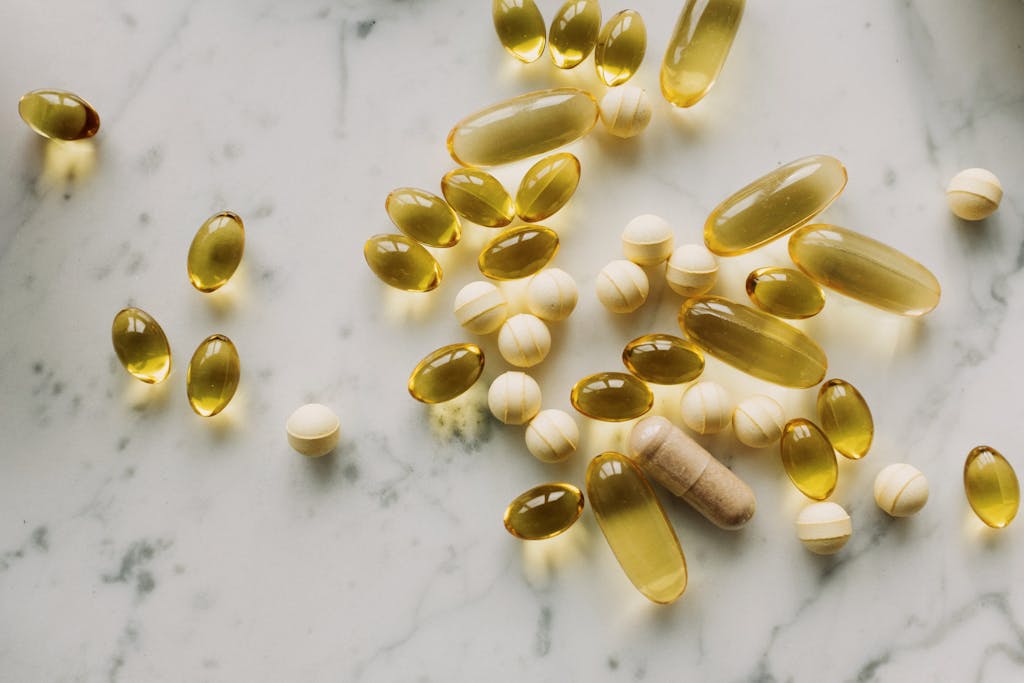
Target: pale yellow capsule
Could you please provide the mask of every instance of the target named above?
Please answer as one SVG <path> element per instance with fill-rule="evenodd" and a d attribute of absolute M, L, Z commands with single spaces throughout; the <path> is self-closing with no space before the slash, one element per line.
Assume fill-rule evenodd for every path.
<path fill-rule="evenodd" d="M 368 239 L 364 246 L 364 257 L 368 265 L 377 277 L 390 286 L 407 291 L 426 292 L 435 289 L 441 282 L 442 270 L 434 256 L 416 241 L 404 235 L 396 234 L 379 234 Z"/>
<path fill-rule="evenodd" d="M 687 0 L 680 15 L 668 44 L 661 68 L 660 77 L 661 91 L 666 100 L 678 107 L 690 107 L 702 99 L 712 87 L 723 66 L 737 32 L 745 5 L 745 0 Z"/>
<path fill-rule="evenodd" d="M 425 245 L 441 248 L 451 247 L 458 243 L 461 236 L 461 224 L 453 209 L 442 199 L 429 192 L 414 188 L 399 188 L 390 192 L 385 201 L 385 208 L 392 221 L 401 232 Z"/>
<path fill-rule="evenodd" d="M 494 280 L 513 280 L 527 277 L 541 270 L 554 256 L 558 249 L 559 239 L 554 231 L 542 226 L 525 226 L 506 230 L 486 244 L 478 258 L 478 267 L 482 274 Z"/>
<path fill-rule="evenodd" d="M 42 89 L 29 92 L 20 98 L 18 108 L 20 117 L 38 134 L 51 139 L 68 141 L 85 139 L 93 136 L 98 132 L 100 125 L 99 115 L 91 105 L 79 96 L 67 91 Z"/>
<path fill-rule="evenodd" d="M 500 41 L 507 51 L 522 62 L 530 63 L 539 58 L 545 50 L 546 32 L 543 17 L 533 0 L 492 0 L 492 15 L 495 29 Z"/>
<path fill-rule="evenodd" d="M 598 0 L 570 0 L 565 2 L 551 22 L 548 39 L 551 58 L 557 68 L 572 69 L 582 61 L 594 50 L 601 27 L 601 10 Z"/>
<path fill-rule="evenodd" d="M 112 326 L 112 340 L 115 352 L 126 371 L 137 379 L 149 384 L 159 383 L 169 375 L 171 368 L 171 350 L 165 333 L 154 318 L 140 308 L 130 307 L 121 310 L 115 316 Z"/>
<path fill-rule="evenodd" d="M 515 537 L 525 540 L 538 540 L 550 538 L 564 532 L 576 522 L 583 510 L 584 500 L 582 492 L 575 486 L 565 483 L 550 483 L 536 486 L 516 497 L 507 507 L 504 516 L 504 524 L 507 531 Z"/>
<path fill-rule="evenodd" d="M 499 181 L 491 175 L 479 169 L 463 167 L 452 170 L 443 177 L 441 183 L 442 192 L 449 205 L 462 217 L 474 223 L 487 227 L 503 227 L 510 224 L 515 215 L 515 207 L 511 196 Z"/>
<path fill-rule="evenodd" d="M 245 234 L 243 222 L 239 216 L 229 211 L 223 211 L 207 219 L 197 232 L 190 246 L 187 261 L 188 276 L 193 286 L 201 292 L 207 293 L 215 291 L 224 285 L 238 268 L 244 252 Z"/>
<path fill-rule="evenodd" d="M 444 346 L 430 353 L 419 362 L 412 372 L 408 381 L 408 390 L 411 396 L 421 402 L 431 404 L 444 402 L 452 399 L 467 391 L 476 381 L 484 369 L 484 354 L 478 346 L 468 343 L 461 343 Z"/>
<path fill-rule="evenodd" d="M 1001 453 L 988 446 L 978 446 L 969 453 L 964 466 L 964 483 L 966 495 L 971 508 L 986 525 L 995 528 L 1004 528 L 1010 524 L 1018 512 L 1020 501 L 1020 490 L 1018 480 L 1013 468 Z"/>
<path fill-rule="evenodd" d="M 527 222 L 535 222 L 546 219 L 562 208 L 571 198 L 575 192 L 580 181 L 581 169 L 579 160 L 572 153 L 558 153 L 543 158 L 531 167 L 523 177 L 516 195 L 516 205 L 518 217 Z"/>
<path fill-rule="evenodd" d="M 653 404 L 653 394 L 644 382 L 630 374 L 617 372 L 602 372 L 585 377 L 576 383 L 571 391 L 570 400 L 575 409 L 584 415 L 598 420 L 615 422 L 633 419 L 642 415 L 649 411 Z"/>
<path fill-rule="evenodd" d="M 203 417 L 211 417 L 218 414 L 229 404 L 237 389 L 240 379 L 240 362 L 237 350 L 232 341 L 224 335 L 214 334 L 200 343 L 193 355 L 187 371 L 186 382 L 188 400 L 195 413 Z"/>
<path fill-rule="evenodd" d="M 601 30 L 595 50 L 595 64 L 598 75 L 605 84 L 611 87 L 621 85 L 630 79 L 639 68 L 645 55 L 647 38 L 645 25 L 639 13 L 633 10 L 625 10 L 613 15 Z"/>

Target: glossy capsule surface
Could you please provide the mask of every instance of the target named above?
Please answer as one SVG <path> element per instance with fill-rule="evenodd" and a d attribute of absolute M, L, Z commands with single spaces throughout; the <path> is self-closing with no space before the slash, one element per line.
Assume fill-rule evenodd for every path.
<path fill-rule="evenodd" d="M 795 486 L 806 496 L 815 500 L 825 500 L 831 495 L 835 488 L 838 476 L 838 466 L 833 448 L 826 435 L 812 421 L 802 418 L 798 418 L 789 421 L 784 427 L 780 445 L 781 458 L 786 473 Z"/>
<path fill-rule="evenodd" d="M 51 139 L 69 141 L 85 139 L 93 136 L 99 131 L 100 119 L 95 109 L 81 97 L 66 91 L 42 89 L 29 92 L 20 98 L 18 108 L 20 117 L 38 134 Z"/>
<path fill-rule="evenodd" d="M 791 268 L 765 267 L 752 271 L 748 276 L 746 282 L 746 291 L 752 302 L 760 309 L 779 317 L 790 319 L 802 319 L 814 316 L 821 311 L 825 303 L 823 292 L 817 284 L 802 272 Z"/>
<path fill-rule="evenodd" d="M 468 166 L 489 166 L 509 163 L 550 151 L 568 144 L 587 134 L 595 125 L 599 115 L 598 104 L 590 94 L 575 88 L 558 88 L 527 93 L 493 105 L 462 120 L 453 127 L 447 138 L 448 151 L 456 162 Z"/>
<path fill-rule="evenodd" d="M 563 4 L 551 22 L 548 38 L 549 49 L 552 60 L 556 67 L 570 70 L 583 61 L 594 50 L 601 27 L 601 10 L 598 0 L 570 0 Z"/>
<path fill-rule="evenodd" d="M 650 383 L 666 385 L 685 383 L 694 380 L 703 372 L 705 364 L 704 357 L 699 347 L 684 339 L 669 334 L 648 334 L 630 341 L 626 346 L 622 354 L 622 360 L 628 370 L 642 380 Z"/>
<path fill-rule="evenodd" d="M 525 222 L 536 222 L 549 217 L 562 208 L 571 198 L 575 192 L 580 181 L 581 169 L 579 160 L 572 153 L 557 153 L 543 158 L 526 171 L 516 194 L 517 215 Z"/>
<path fill-rule="evenodd" d="M 939 282 L 929 270 L 915 260 L 893 248 L 859 233 L 833 225 L 816 224 L 805 226 L 792 235 L 789 242 L 789 254 L 799 268 L 818 283 L 845 295 L 886 311 L 914 318 L 928 313 L 938 305 L 941 293 Z"/>
<path fill-rule="evenodd" d="M 486 277 L 497 280 L 509 280 L 525 278 L 541 270 L 554 256 L 558 249 L 559 239 L 554 231 L 542 226 L 525 226 L 504 231 L 485 245 L 478 259 L 478 268 Z"/>
<path fill-rule="evenodd" d="M 469 343 L 461 343 L 444 346 L 430 353 L 417 364 L 412 372 L 408 381 L 408 391 L 413 398 L 424 403 L 433 404 L 448 401 L 467 391 L 478 379 L 484 368 L 484 354 L 477 345 Z"/>
<path fill-rule="evenodd" d="M 527 63 L 533 62 L 543 54 L 545 48 L 546 30 L 543 18 L 534 0 L 492 0 L 492 16 L 495 29 L 501 43 L 508 52 L 521 61 Z"/>
<path fill-rule="evenodd" d="M 672 33 L 661 67 L 660 78 L 661 91 L 666 100 L 677 107 L 690 107 L 700 101 L 713 86 L 725 62 L 738 29 L 745 5 L 745 0 L 687 0 Z"/>
<path fill-rule="evenodd" d="M 526 540 L 539 540 L 553 537 L 565 531 L 577 521 L 584 507 L 584 498 L 582 492 L 575 486 L 565 483 L 549 483 L 536 486 L 519 495 L 508 505 L 504 514 L 504 524 L 507 531 L 515 537 Z"/>
<path fill-rule="evenodd" d="M 377 277 L 390 286 L 407 291 L 426 292 L 435 289 L 441 282 L 442 270 L 434 256 L 416 241 L 404 235 L 396 234 L 379 234 L 368 239 L 364 246 L 364 257 L 368 265 Z"/>
<path fill-rule="evenodd" d="M 153 317 L 141 309 L 133 307 L 128 307 L 118 312 L 114 318 L 111 331 L 113 347 L 122 365 L 129 374 L 148 384 L 160 383 L 169 375 L 171 368 L 171 350 L 165 333 Z"/>
<path fill-rule="evenodd" d="M 702 296 L 689 299 L 683 304 L 679 314 L 679 324 L 690 340 L 709 354 L 753 376 L 784 386 L 802 388 L 814 386 L 823 379 L 827 368 L 827 358 L 820 346 L 803 332 L 771 315 L 717 296 Z"/>
<path fill-rule="evenodd" d="M 240 362 L 237 350 L 232 341 L 224 335 L 214 334 L 200 343 L 193 355 L 187 371 L 186 384 L 188 400 L 194 412 L 203 417 L 211 417 L 218 414 L 229 404 L 237 389 L 240 379 Z"/>
<path fill-rule="evenodd" d="M 647 42 L 646 27 L 640 14 L 633 10 L 623 10 L 612 16 L 601 30 L 595 50 L 595 64 L 598 75 L 605 84 L 611 87 L 621 85 L 630 79 L 639 68 L 645 55 Z"/>
<path fill-rule="evenodd" d="M 673 602 L 684 592 L 687 582 L 687 571 L 685 559 L 677 537 L 648 481 L 631 459 L 619 453 L 605 452 L 593 459 L 588 466 L 586 474 L 586 489 L 591 508 L 610 547 L 627 577 L 644 596 L 655 603 L 665 604 Z"/>
<path fill-rule="evenodd" d="M 462 218 L 486 227 L 504 227 L 511 223 L 515 215 L 515 207 L 512 197 L 500 182 L 490 174 L 475 168 L 462 167 L 450 171 L 442 178 L 441 187 L 445 200 Z"/>
<path fill-rule="evenodd" d="M 1019 482 L 1013 468 L 1001 453 L 988 446 L 978 446 L 970 451 L 964 465 L 964 484 L 966 496 L 972 509 L 985 524 L 994 528 L 1004 528 L 1012 522 L 1018 511 L 1020 500 Z"/>
<path fill-rule="evenodd" d="M 774 170 L 749 184 L 720 203 L 711 213 L 705 223 L 704 238 L 708 249 L 721 256 L 732 256 L 748 252 L 795 229 L 826 209 L 845 187 L 847 180 L 846 168 L 837 159 L 824 155 L 816 155 L 796 160 Z"/>
<path fill-rule="evenodd" d="M 238 268 L 244 252 L 245 234 L 243 220 L 237 215 L 227 210 L 216 214 L 205 221 L 195 235 L 189 249 L 187 260 L 187 271 L 191 283 L 200 292 L 208 293 L 217 290 L 227 282 Z"/>
<path fill-rule="evenodd" d="M 618 372 L 603 372 L 588 376 L 578 381 L 571 390 L 570 400 L 575 409 L 584 415 L 598 420 L 616 422 L 637 418 L 649 411 L 653 404 L 653 394 L 644 382 L 630 374 Z"/>
<path fill-rule="evenodd" d="M 385 201 L 385 209 L 393 223 L 404 234 L 425 245 L 441 248 L 451 247 L 458 243 L 461 236 L 461 224 L 454 210 L 441 198 L 429 192 L 414 188 L 398 188 L 389 193 Z"/>
<path fill-rule="evenodd" d="M 841 379 L 830 379 L 820 387 L 817 400 L 817 409 L 819 424 L 836 451 L 850 459 L 860 459 L 869 451 L 872 442 L 874 431 L 873 419 L 869 406 L 858 390 L 848 382 Z"/>

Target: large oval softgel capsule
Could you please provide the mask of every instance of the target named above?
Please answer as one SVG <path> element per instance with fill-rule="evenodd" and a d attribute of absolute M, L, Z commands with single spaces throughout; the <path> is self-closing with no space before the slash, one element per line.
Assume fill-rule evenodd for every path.
<path fill-rule="evenodd" d="M 595 50 L 595 64 L 598 75 L 605 84 L 611 87 L 621 85 L 630 79 L 639 68 L 645 55 L 647 42 L 646 27 L 640 14 L 633 10 L 623 10 L 611 17 L 601 30 Z"/>
<path fill-rule="evenodd" d="M 579 160 L 572 153 L 557 153 L 541 159 L 528 170 L 521 181 L 516 197 L 517 214 L 524 222 L 536 222 L 549 217 L 561 209 L 571 198 L 576 190 L 580 180 L 581 168 Z"/>
<path fill-rule="evenodd" d="M 541 270 L 554 256 L 558 249 L 559 241 L 557 234 L 548 228 L 541 226 L 526 226 L 507 230 L 497 236 L 484 246 L 478 258 L 478 268 L 486 277 L 497 280 L 511 280 L 525 278 Z"/>
<path fill-rule="evenodd" d="M 731 47 L 743 13 L 745 0 L 687 0 L 676 24 L 661 66 L 660 83 L 662 93 L 666 100 L 678 107 L 689 107 L 701 100 L 712 87 L 720 72 Z"/>
<path fill-rule="evenodd" d="M 390 192 L 385 201 L 385 208 L 393 223 L 406 235 L 426 245 L 441 248 L 453 247 L 461 238 L 461 227 L 459 219 L 451 207 L 442 199 L 431 193 L 414 188 L 399 188 Z"/>
<path fill-rule="evenodd" d="M 546 32 L 543 18 L 534 0 L 492 0 L 492 17 L 496 32 L 504 48 L 518 60 L 528 63 L 533 62 L 543 54 L 545 46 Z"/>
<path fill-rule="evenodd" d="M 1003 528 L 1010 524 L 1018 512 L 1020 500 L 1020 492 L 1018 479 L 1010 463 L 996 450 L 987 446 L 978 446 L 970 451 L 964 466 L 964 483 L 966 495 L 971 508 L 986 525 L 995 528 Z"/>
<path fill-rule="evenodd" d="M 120 310 L 115 316 L 112 326 L 112 340 L 115 352 L 126 371 L 136 378 L 146 383 L 152 384 L 161 382 L 169 375 L 171 368 L 171 351 L 166 335 L 155 319 L 143 310 L 133 307 Z"/>
<path fill-rule="evenodd" d="M 435 289 L 441 282 L 442 270 L 434 256 L 415 240 L 400 234 L 379 234 L 368 239 L 364 246 L 364 257 L 368 265 L 377 277 L 390 286 L 406 291 L 425 292 Z"/>
<path fill-rule="evenodd" d="M 564 69 L 574 68 L 586 58 L 595 47 L 601 27 L 601 10 L 598 0 L 568 0 L 560 9 L 551 22 L 548 40 L 551 58 L 556 67 Z"/>
<path fill-rule="evenodd" d="M 20 117 L 38 134 L 48 138 L 67 141 L 80 140 L 94 136 L 99 131 L 100 121 L 99 116 L 94 108 L 82 98 L 72 93 L 58 90 L 35 90 L 20 97 L 18 108 Z"/>
<path fill-rule="evenodd" d="M 823 384 L 819 391 L 817 402 L 817 410 L 821 427 L 835 449 L 847 458 L 860 459 L 869 451 L 873 438 L 874 428 L 872 415 L 867 403 L 856 387 L 841 379 L 831 379 Z"/>
<path fill-rule="evenodd" d="M 237 350 L 233 342 L 224 335 L 214 334 L 204 340 L 194 352 L 187 371 L 186 383 L 188 399 L 193 411 L 203 417 L 210 417 L 218 414 L 229 404 L 237 389 L 240 378 L 240 362 Z"/>
<path fill-rule="evenodd" d="M 649 411 L 653 404 L 653 394 L 644 382 L 630 374 L 617 372 L 603 372 L 588 376 L 578 381 L 571 390 L 570 399 L 574 408 L 582 414 L 597 420 L 617 422 L 637 418 Z"/>
<path fill-rule="evenodd" d="M 838 476 L 838 466 L 833 448 L 826 435 L 812 422 L 803 418 L 798 418 L 789 421 L 784 428 L 780 446 L 781 457 L 785 471 L 792 482 L 804 495 L 815 500 L 824 500 L 830 496 L 835 488 Z"/>
<path fill-rule="evenodd" d="M 583 510 L 584 500 L 582 492 L 575 486 L 565 483 L 549 483 L 534 487 L 516 497 L 507 507 L 504 516 L 504 524 L 509 533 L 518 538 L 526 540 L 539 540 L 553 537 L 564 532 L 576 522 Z"/>
<path fill-rule="evenodd" d="M 195 235 L 189 249 L 187 260 L 187 268 L 190 281 L 195 288 L 201 292 L 208 293 L 217 290 L 227 282 L 238 268 L 244 252 L 245 236 L 243 221 L 238 215 L 227 210 L 216 214 L 205 221 Z"/>
<path fill-rule="evenodd" d="M 453 399 L 468 390 L 478 379 L 484 368 L 484 354 L 478 346 L 469 342 L 444 346 L 430 353 L 419 362 L 412 372 L 408 381 L 408 390 L 411 396 L 421 402 L 431 404 L 444 402 Z"/>
<path fill-rule="evenodd" d="M 515 207 L 511 196 L 499 181 L 490 174 L 475 168 L 462 167 L 450 171 L 442 178 L 441 185 L 443 195 L 451 208 L 464 218 L 474 223 L 487 227 L 503 227 L 511 223 L 515 215 Z"/>

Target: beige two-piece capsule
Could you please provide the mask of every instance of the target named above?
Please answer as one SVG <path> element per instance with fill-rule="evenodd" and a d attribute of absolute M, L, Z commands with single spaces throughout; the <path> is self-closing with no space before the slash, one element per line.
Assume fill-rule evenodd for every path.
<path fill-rule="evenodd" d="M 289 444 L 299 453 L 311 457 L 320 457 L 332 451 L 338 445 L 340 434 L 340 422 L 336 414 L 329 408 L 321 404 L 311 403 L 299 407 L 289 417 L 286 423 L 286 431 Z"/>

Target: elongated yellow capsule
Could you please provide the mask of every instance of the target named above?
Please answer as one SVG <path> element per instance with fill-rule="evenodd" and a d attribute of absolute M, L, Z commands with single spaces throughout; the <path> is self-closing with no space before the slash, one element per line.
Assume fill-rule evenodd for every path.
<path fill-rule="evenodd" d="M 492 0 L 492 14 L 495 30 L 503 46 L 508 52 L 521 61 L 527 63 L 533 62 L 543 54 L 545 47 L 546 31 L 543 18 L 534 0 Z"/>
<path fill-rule="evenodd" d="M 558 88 L 527 93 L 493 105 L 462 120 L 453 127 L 447 138 L 448 151 L 456 162 L 468 166 L 487 166 L 505 164 L 550 151 L 568 144 L 587 134 L 595 125 L 599 115 L 598 104 L 591 94 L 575 88 Z"/>
<path fill-rule="evenodd" d="M 229 404 L 237 389 L 240 379 L 240 362 L 237 350 L 232 341 L 224 335 L 214 334 L 205 339 L 197 348 L 192 357 L 187 371 L 186 382 L 188 400 L 194 412 L 203 417 L 211 417 L 218 414 Z"/>
<path fill-rule="evenodd" d="M 661 91 L 666 100 L 677 107 L 690 107 L 702 99 L 712 87 L 724 64 L 740 24 L 746 0 L 687 0 L 676 24 L 662 63 L 660 78 Z"/>
<path fill-rule="evenodd" d="M 797 319 L 812 317 L 821 311 L 825 303 L 823 292 L 816 283 L 799 270 L 777 267 L 764 267 L 752 271 L 748 276 L 746 282 L 746 291 L 752 302 L 762 310 L 782 318 Z"/>
<path fill-rule="evenodd" d="M 450 206 L 460 215 L 467 220 L 486 227 L 504 227 L 511 223 L 515 215 L 515 207 L 512 197 L 500 182 L 490 174 L 475 168 L 462 167 L 450 171 L 442 178 L 441 185 L 443 195 Z"/>
<path fill-rule="evenodd" d="M 601 30 L 595 50 L 595 64 L 598 75 L 605 84 L 611 87 L 621 85 L 630 79 L 639 68 L 645 55 L 647 38 L 645 25 L 640 14 L 633 10 L 624 10 L 612 16 Z"/>
<path fill-rule="evenodd" d="M 826 209 L 845 187 L 847 180 L 846 168 L 837 159 L 824 155 L 815 155 L 796 160 L 778 168 L 751 183 L 726 199 L 713 210 L 705 223 L 704 234 L 705 243 L 712 252 L 724 256 L 733 256 L 750 251 L 781 236 L 803 224 Z"/>
<path fill-rule="evenodd" d="M 577 382 L 571 390 L 570 399 L 574 408 L 582 414 L 597 420 L 617 422 L 637 418 L 649 411 L 653 404 L 653 394 L 644 382 L 630 374 L 618 372 L 602 372 L 585 377 Z"/>
<path fill-rule="evenodd" d="M 583 510 L 584 500 L 582 492 L 575 486 L 565 483 L 550 483 L 536 486 L 519 495 L 507 506 L 504 516 L 504 524 L 507 531 L 515 537 L 526 540 L 538 540 L 550 538 L 564 532 L 576 522 Z"/>
<path fill-rule="evenodd" d="M 408 390 L 411 396 L 421 402 L 431 404 L 444 402 L 453 399 L 468 390 L 478 379 L 484 369 L 484 354 L 478 346 L 469 342 L 444 346 L 425 356 L 416 366 L 412 372 L 408 381 Z"/>
<path fill-rule="evenodd" d="M 98 113 L 89 103 L 79 96 L 67 91 L 42 89 L 29 92 L 20 98 L 18 107 L 21 118 L 38 134 L 51 139 L 69 141 L 85 139 L 93 136 L 99 131 L 100 121 Z"/>
<path fill-rule="evenodd" d="M 627 577 L 644 596 L 655 603 L 668 604 L 679 598 L 685 590 L 687 582 L 687 571 L 685 559 L 677 537 L 662 508 L 651 486 L 638 467 L 627 457 L 618 453 L 606 452 L 594 458 L 588 466 L 586 474 L 586 491 L 592 509 L 607 542 Z"/>
<path fill-rule="evenodd" d="M 622 354 L 623 364 L 637 377 L 649 383 L 669 385 L 685 383 L 694 380 L 703 372 L 705 364 L 704 357 L 700 349 L 689 341 L 667 334 L 648 334 L 630 341 L 626 346 Z"/>
<path fill-rule="evenodd" d="M 788 422 L 784 427 L 780 445 L 781 457 L 785 471 L 792 482 L 804 495 L 815 500 L 825 500 L 831 495 L 835 488 L 838 476 L 838 466 L 833 448 L 826 435 L 812 422 L 803 418 L 796 418 Z"/>
<path fill-rule="evenodd" d="M 524 175 L 516 195 L 517 215 L 526 222 L 536 222 L 552 216 L 565 205 L 576 191 L 580 179 L 581 169 L 579 160 L 572 154 L 563 152 L 544 157 L 530 168 Z"/>
<path fill-rule="evenodd" d="M 601 27 L 601 10 L 598 0 L 567 0 L 555 16 L 550 26 L 548 40 L 551 58 L 557 68 L 571 69 L 583 61 L 593 50 L 596 44 Z"/>
<path fill-rule="evenodd" d="M 201 292 L 207 293 L 215 291 L 224 285 L 238 268 L 244 252 L 245 234 L 243 222 L 239 216 L 229 211 L 225 211 L 216 214 L 205 221 L 196 234 L 190 246 L 187 259 L 187 269 L 189 278 L 193 286 Z"/>
<path fill-rule="evenodd" d="M 368 265 L 377 277 L 390 286 L 407 291 L 426 292 L 435 289 L 441 282 L 442 270 L 434 256 L 416 241 L 404 235 L 396 234 L 379 234 L 368 239 L 364 246 L 364 257 Z"/>
<path fill-rule="evenodd" d="M 717 296 L 702 296 L 690 299 L 683 304 L 679 314 L 679 325 L 690 339 L 707 353 L 753 376 L 784 386 L 806 388 L 818 384 L 824 377 L 827 367 L 827 358 L 821 347 L 803 332 L 771 315 Z"/>
<path fill-rule="evenodd" d="M 789 255 L 802 271 L 822 285 L 855 299 L 884 310 L 904 316 L 917 317 L 928 313 L 938 305 L 941 295 L 941 288 L 935 276 L 926 268 L 915 260 L 893 248 L 859 233 L 832 225 L 816 224 L 805 226 L 792 235 L 789 242 Z"/>
<path fill-rule="evenodd" d="M 559 241 L 557 233 L 546 227 L 533 225 L 509 229 L 498 235 L 485 245 L 478 258 L 478 268 L 486 277 L 497 280 L 509 280 L 525 278 L 541 270 L 554 256 L 558 249 Z"/>
<path fill-rule="evenodd" d="M 169 375 L 171 368 L 171 351 L 166 335 L 155 319 L 143 310 L 133 307 L 129 307 L 117 312 L 112 325 L 112 340 L 115 351 L 122 365 L 128 373 L 145 383 L 152 384 L 161 382 Z"/>
<path fill-rule="evenodd" d="M 999 452 L 989 446 L 978 446 L 970 451 L 964 466 L 964 485 L 967 498 L 972 509 L 985 524 L 994 528 L 1004 528 L 1012 522 L 1018 511 L 1020 500 L 1019 482 L 1012 466 Z"/>
<path fill-rule="evenodd" d="M 406 235 L 425 245 L 441 248 L 451 247 L 458 243 L 461 236 L 461 224 L 453 209 L 442 199 L 429 192 L 414 188 L 399 188 L 390 192 L 385 201 L 385 208 L 393 223 Z"/>
<path fill-rule="evenodd" d="M 817 411 L 821 427 L 836 451 L 848 458 L 856 460 L 862 458 L 869 450 L 873 439 L 874 427 L 872 415 L 869 406 L 860 393 L 853 385 L 841 379 L 831 379 L 821 386 L 817 400 Z"/>

